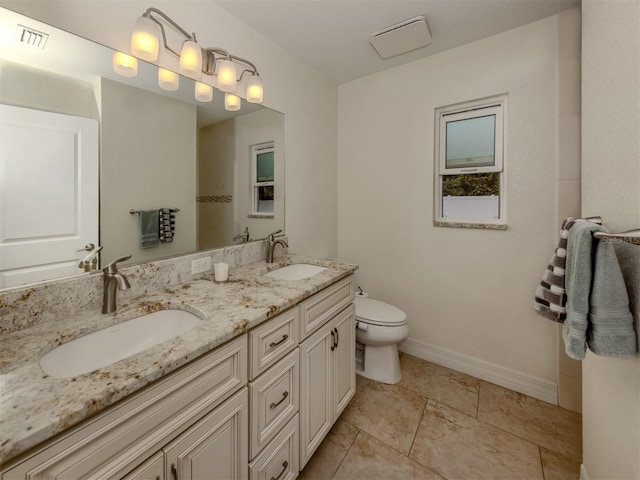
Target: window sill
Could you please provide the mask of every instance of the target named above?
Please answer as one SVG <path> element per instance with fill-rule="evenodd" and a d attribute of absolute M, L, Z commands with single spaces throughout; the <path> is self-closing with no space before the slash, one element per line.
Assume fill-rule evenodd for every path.
<path fill-rule="evenodd" d="M 246 216 L 248 217 L 247 218 L 267 219 L 274 219 L 274 215 L 268 214 L 270 215 L 264 215 L 250 214 Z"/>
<path fill-rule="evenodd" d="M 464 222 L 448 221 L 434 220 L 433 225 L 437 227 L 460 228 L 482 229 L 493 230 L 507 230 L 507 224 L 487 223 L 478 223 Z"/>

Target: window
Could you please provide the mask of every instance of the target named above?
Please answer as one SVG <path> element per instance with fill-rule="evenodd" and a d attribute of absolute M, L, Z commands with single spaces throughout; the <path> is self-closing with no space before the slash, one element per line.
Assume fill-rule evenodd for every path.
<path fill-rule="evenodd" d="M 274 212 L 274 194 L 275 184 L 274 165 L 275 151 L 273 141 L 265 144 L 256 145 L 252 147 L 252 215 L 273 217 Z"/>
<path fill-rule="evenodd" d="M 506 229 L 505 174 L 505 139 L 506 95 L 488 99 L 436 109 L 435 158 L 435 225 Z"/>

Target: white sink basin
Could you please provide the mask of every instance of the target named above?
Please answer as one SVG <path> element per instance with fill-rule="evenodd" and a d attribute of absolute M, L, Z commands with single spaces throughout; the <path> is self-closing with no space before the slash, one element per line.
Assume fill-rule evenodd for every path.
<path fill-rule="evenodd" d="M 94 332 L 61 345 L 43 356 L 39 362 L 43 371 L 52 377 L 61 378 L 69 378 L 86 373 L 111 364 L 152 347 L 193 328 L 202 321 L 199 317 L 183 310 L 163 310 L 147 314 L 108 328 Z"/>
<path fill-rule="evenodd" d="M 292 264 L 266 273 L 264 276 L 281 280 L 300 280 L 309 278 L 327 269 L 317 265 L 307 264 Z"/>

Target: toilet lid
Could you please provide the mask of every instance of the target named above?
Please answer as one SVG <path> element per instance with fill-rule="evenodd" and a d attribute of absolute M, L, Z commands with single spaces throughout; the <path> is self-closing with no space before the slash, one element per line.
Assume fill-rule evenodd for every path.
<path fill-rule="evenodd" d="M 356 313 L 356 318 L 363 322 L 375 325 L 390 326 L 400 326 L 406 324 L 406 313 L 396 307 L 380 301 L 366 298 L 356 297 L 355 301 Z"/>

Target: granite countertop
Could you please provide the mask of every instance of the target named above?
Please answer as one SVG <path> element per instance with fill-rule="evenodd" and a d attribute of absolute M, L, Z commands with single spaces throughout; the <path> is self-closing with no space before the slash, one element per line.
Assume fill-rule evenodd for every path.
<path fill-rule="evenodd" d="M 0 465 L 53 436 L 65 430 L 233 338 L 240 335 L 356 270 L 357 265 L 332 259 L 321 259 L 297 255 L 284 255 L 274 264 L 259 262 L 230 269 L 229 283 L 214 283 L 210 275 L 156 292 L 147 292 L 118 305 L 118 311 L 109 315 L 101 315 L 101 304 L 94 309 L 52 322 L 46 322 L 4 335 L 0 355 Z M 72 378 L 51 378 L 42 371 L 37 362 L 41 356 L 61 344 L 87 334 L 153 311 L 173 308 L 189 311 L 203 320 L 198 326 L 165 342 L 106 367 Z M 309 263 L 328 267 L 324 271 L 308 279 L 296 281 L 277 280 L 261 276 L 266 272 L 291 263 Z"/>

